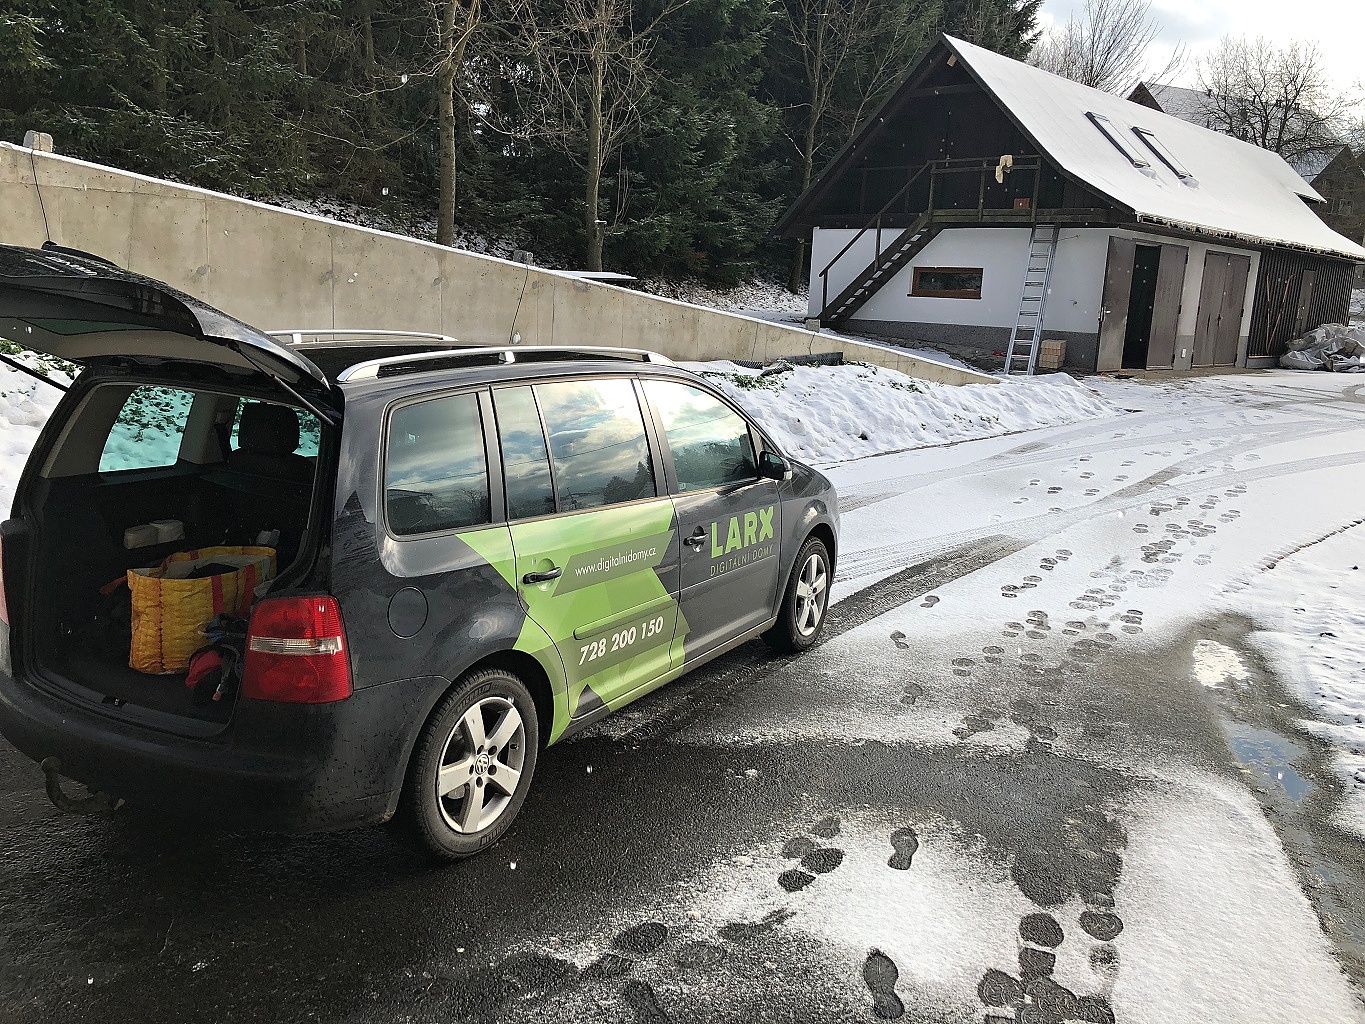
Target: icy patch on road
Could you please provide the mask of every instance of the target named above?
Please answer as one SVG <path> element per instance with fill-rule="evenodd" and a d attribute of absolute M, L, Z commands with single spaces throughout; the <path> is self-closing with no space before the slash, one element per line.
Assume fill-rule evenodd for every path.
<path fill-rule="evenodd" d="M 862 363 L 756 370 L 725 361 L 685 364 L 709 379 L 764 426 L 787 452 L 810 463 L 827 464 L 900 450 L 958 442 L 1037 428 L 1112 417 L 1121 410 L 1063 373 L 991 384 L 956 386 L 928 382 L 891 370 Z"/>
<path fill-rule="evenodd" d="M 1230 648 L 1211 640 L 1200 640 L 1195 645 L 1193 651 L 1194 674 L 1196 679 L 1201 685 L 1214 689 L 1219 689 L 1229 686 L 1242 688 L 1250 681 L 1250 674 L 1238 653 Z"/>
<path fill-rule="evenodd" d="M 1259 574 L 1229 602 L 1269 628 L 1252 634 L 1251 640 L 1269 656 L 1278 676 L 1293 694 L 1316 711 L 1320 719 L 1303 723 L 1303 727 L 1336 747 L 1335 761 L 1346 789 L 1341 823 L 1365 837 L 1365 647 L 1360 643 L 1365 627 L 1365 525 L 1344 531 L 1277 561 L 1273 568 Z"/>
<path fill-rule="evenodd" d="M 1253 1024 L 1329 1024 L 1361 1021 L 1360 1005 L 1337 964 L 1315 914 L 1297 885 L 1256 799 L 1242 787 L 1206 778 L 1184 781 L 1176 793 L 1149 797 L 1134 805 L 1125 860 L 1126 906 L 1122 967 L 1113 991 L 1113 1007 L 1118 1020 L 1203 1024 L 1210 1021 Z M 1257 965 L 1254 971 L 1244 969 L 1249 960 Z"/>

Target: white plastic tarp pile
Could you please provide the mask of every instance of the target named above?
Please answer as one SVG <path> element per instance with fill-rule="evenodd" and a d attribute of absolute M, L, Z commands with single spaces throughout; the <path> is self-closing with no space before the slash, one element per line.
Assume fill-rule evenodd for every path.
<path fill-rule="evenodd" d="M 1340 324 L 1324 324 L 1303 337 L 1289 343 L 1288 350 L 1279 360 L 1281 367 L 1305 370 L 1327 370 L 1337 372 L 1365 372 L 1365 327 L 1350 327 Z"/>

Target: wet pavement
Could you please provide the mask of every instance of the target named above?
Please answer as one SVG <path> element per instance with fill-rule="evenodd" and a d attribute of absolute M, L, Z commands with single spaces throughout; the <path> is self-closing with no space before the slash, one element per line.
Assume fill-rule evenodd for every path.
<path fill-rule="evenodd" d="M 0 741 L 0 1021 L 765 1021 L 1363 1021 L 1365 844 L 1334 823 L 1342 786 L 1299 706 L 1249 639 L 1257 624 L 1227 611 L 1228 596 L 1263 564 L 1358 517 L 1365 448 L 1365 404 L 1301 378 L 1240 376 L 1233 382 L 1134 384 L 1121 394 L 1135 411 L 1114 420 L 878 459 L 836 469 L 846 515 L 840 597 L 818 649 L 787 660 L 753 644 L 646 698 L 541 758 L 535 787 L 509 837 L 480 859 L 433 868 L 381 829 L 299 838 L 215 833 L 141 815 L 62 817 L 45 801 L 39 770 Z"/>

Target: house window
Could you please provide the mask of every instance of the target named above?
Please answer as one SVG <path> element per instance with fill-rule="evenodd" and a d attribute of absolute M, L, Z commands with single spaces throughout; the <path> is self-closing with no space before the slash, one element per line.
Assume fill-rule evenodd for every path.
<path fill-rule="evenodd" d="M 971 299 L 980 299 L 983 279 L 983 268 L 943 268 L 917 267 L 914 271 L 911 296 Z"/>
<path fill-rule="evenodd" d="M 1164 144 L 1151 130 L 1134 126 L 1133 131 L 1151 152 L 1176 175 L 1182 180 L 1192 177 L 1191 173 L 1181 164 Z"/>
<path fill-rule="evenodd" d="M 1141 158 L 1122 138 L 1114 123 L 1106 116 L 1088 111 L 1086 115 L 1095 126 L 1109 141 L 1118 150 L 1136 167 L 1141 168 L 1151 166 L 1148 162 Z"/>

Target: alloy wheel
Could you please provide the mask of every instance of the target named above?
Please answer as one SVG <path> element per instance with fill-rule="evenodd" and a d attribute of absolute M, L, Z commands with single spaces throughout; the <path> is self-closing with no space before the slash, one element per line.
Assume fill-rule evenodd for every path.
<path fill-rule="evenodd" d="M 442 817 L 450 828 L 462 834 L 475 834 L 494 824 L 510 805 L 519 785 L 526 752 L 525 725 L 513 702 L 506 697 L 488 696 L 474 703 L 456 723 L 445 743 L 436 780 L 436 793 Z"/>

